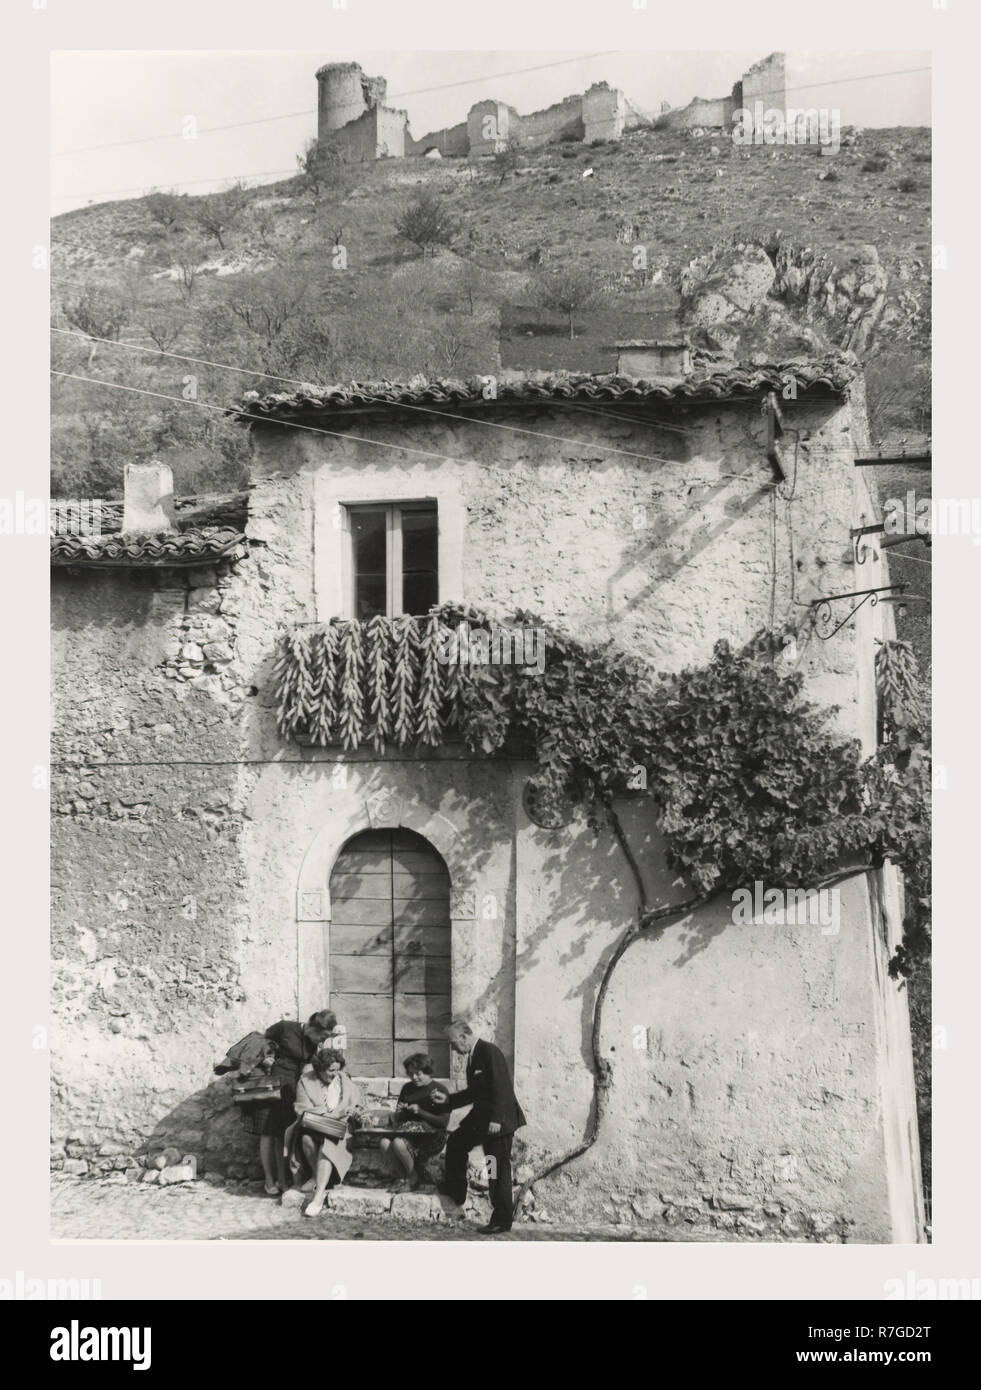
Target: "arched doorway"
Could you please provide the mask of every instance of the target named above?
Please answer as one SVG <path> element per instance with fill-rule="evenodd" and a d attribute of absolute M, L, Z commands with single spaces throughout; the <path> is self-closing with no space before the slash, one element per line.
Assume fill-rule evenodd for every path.
<path fill-rule="evenodd" d="M 449 1048 L 441 1032 L 450 1018 L 450 878 L 442 857 L 424 837 L 406 829 L 366 830 L 346 842 L 339 854 L 330 877 L 331 921 L 329 931 L 329 1004 L 347 1030 L 347 1066 L 352 1075 L 398 1077 L 402 1072 L 402 1058 L 418 1050 L 431 1054 L 439 1077 L 449 1075 Z"/>

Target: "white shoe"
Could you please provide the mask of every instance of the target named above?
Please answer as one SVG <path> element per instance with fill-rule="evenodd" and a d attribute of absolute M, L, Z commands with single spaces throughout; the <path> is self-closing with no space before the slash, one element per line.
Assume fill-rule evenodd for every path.
<path fill-rule="evenodd" d="M 304 1212 L 305 1217 L 314 1217 L 318 1216 L 322 1213 L 324 1206 L 324 1198 L 315 1199 L 309 1203 Z"/>

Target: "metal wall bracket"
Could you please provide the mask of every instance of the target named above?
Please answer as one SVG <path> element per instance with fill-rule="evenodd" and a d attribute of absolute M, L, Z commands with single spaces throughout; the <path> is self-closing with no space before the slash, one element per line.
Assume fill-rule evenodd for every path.
<path fill-rule="evenodd" d="M 853 591 L 824 596 L 811 602 L 809 606 L 814 610 L 815 631 L 820 640 L 827 641 L 845 626 L 866 602 L 875 607 L 879 601 L 878 595 L 884 593 L 903 594 L 908 587 L 906 583 L 882 586 L 861 591 Z M 856 598 L 859 599 L 840 622 L 833 626 L 833 603 Z"/>

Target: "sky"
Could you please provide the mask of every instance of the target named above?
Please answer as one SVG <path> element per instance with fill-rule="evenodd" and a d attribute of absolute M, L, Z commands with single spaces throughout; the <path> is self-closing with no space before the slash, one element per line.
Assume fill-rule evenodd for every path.
<path fill-rule="evenodd" d="M 656 115 L 663 100 L 680 107 L 694 96 L 722 96 L 763 51 L 614 52 L 579 55 L 567 51 L 267 52 L 128 51 L 60 51 L 52 54 L 52 212 L 56 214 L 91 203 L 138 196 L 153 188 L 177 188 L 192 194 L 209 192 L 239 178 L 261 184 L 295 171 L 297 153 L 316 131 L 316 69 L 328 62 L 358 61 L 367 74 L 388 78 L 388 104 L 406 108 L 414 137 L 463 120 L 470 105 L 491 96 L 528 113 L 603 80 L 619 88 L 640 108 Z M 930 77 L 929 68 L 929 52 L 875 50 L 788 53 L 790 102 L 840 110 L 842 126 L 930 125 Z"/>

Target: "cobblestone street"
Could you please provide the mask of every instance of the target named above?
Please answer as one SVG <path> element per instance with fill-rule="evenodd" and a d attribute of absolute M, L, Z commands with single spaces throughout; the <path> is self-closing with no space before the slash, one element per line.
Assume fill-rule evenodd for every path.
<path fill-rule="evenodd" d="M 389 1216 L 348 1215 L 326 1209 L 320 1217 L 306 1219 L 297 1208 L 286 1208 L 260 1191 L 217 1188 L 204 1182 L 163 1188 L 127 1182 L 91 1180 L 55 1175 L 51 1187 L 51 1237 L 55 1240 L 251 1240 L 255 1239 L 398 1240 L 488 1240 L 477 1234 L 478 1217 L 461 1223 L 430 1219 L 415 1220 Z M 617 1227 L 592 1228 L 582 1231 L 525 1221 L 497 1240 L 638 1241 L 657 1239 L 651 1232 Z"/>

